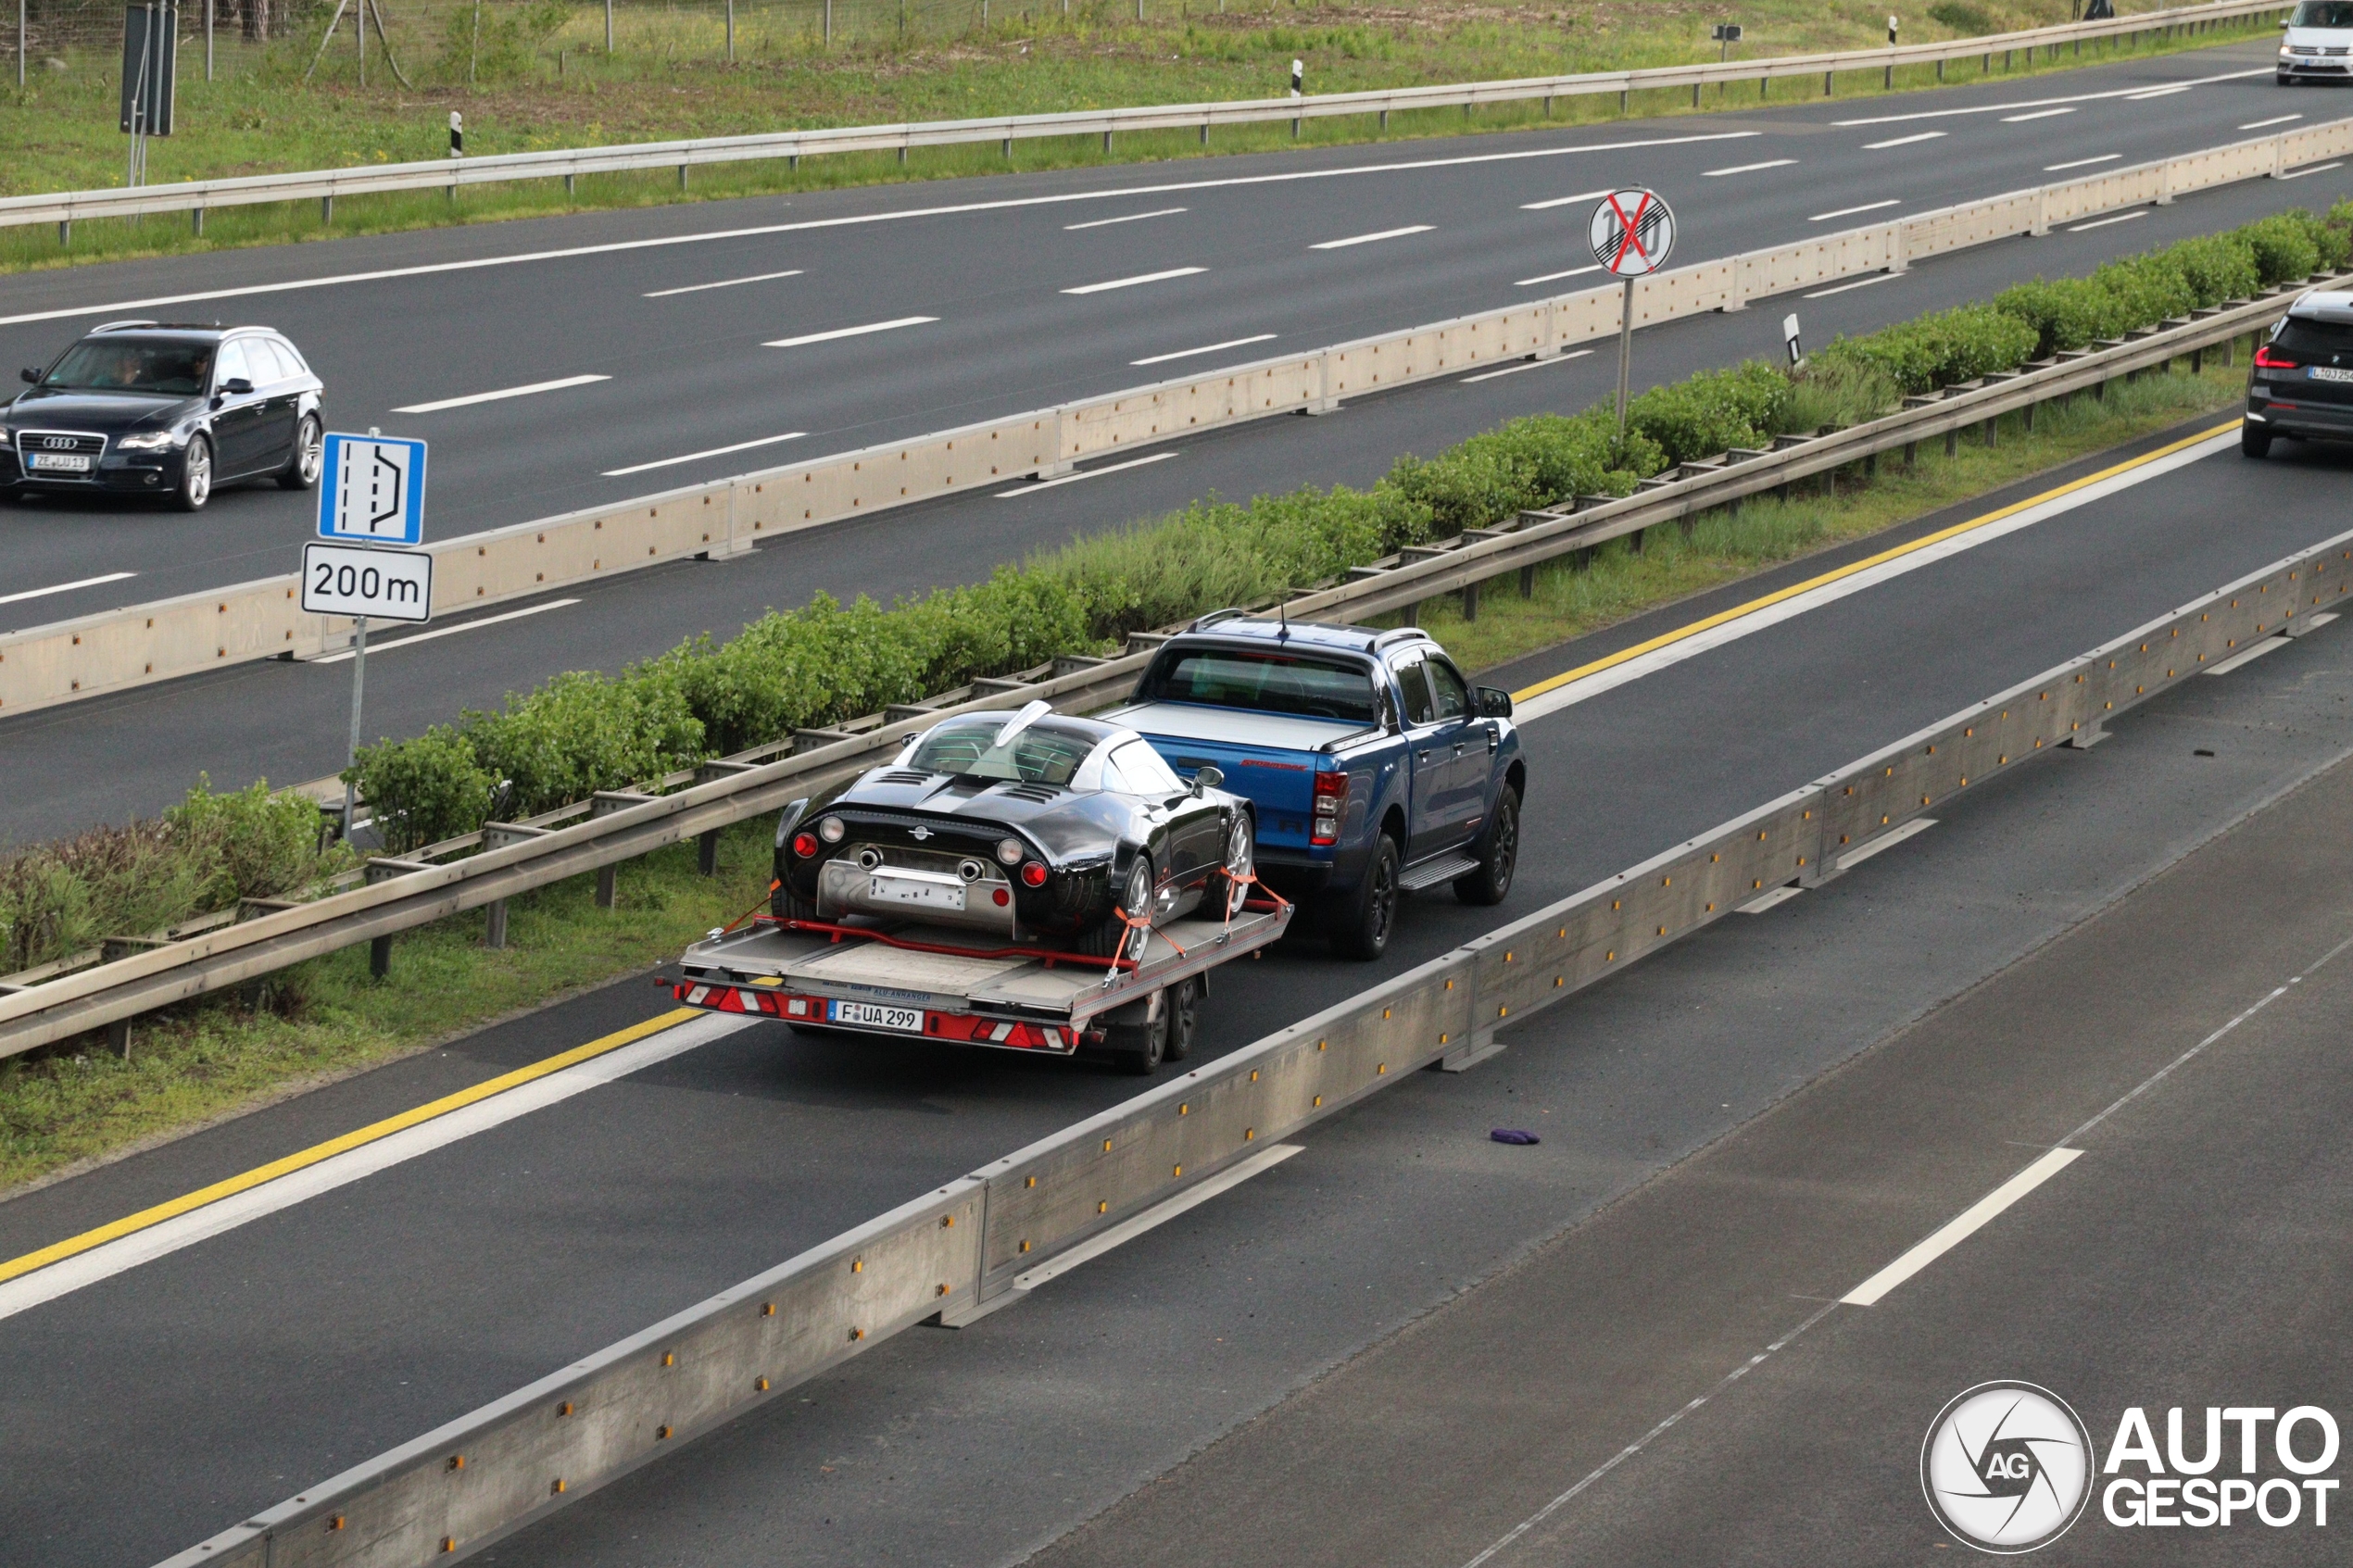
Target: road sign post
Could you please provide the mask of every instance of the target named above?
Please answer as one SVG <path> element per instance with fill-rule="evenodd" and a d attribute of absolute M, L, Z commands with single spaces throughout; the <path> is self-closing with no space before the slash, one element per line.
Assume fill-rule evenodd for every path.
<path fill-rule="evenodd" d="M 431 618 L 433 558 L 423 551 L 385 547 L 421 545 L 427 447 L 422 441 L 386 438 L 373 426 L 366 436 L 326 434 L 317 529 L 321 542 L 305 545 L 301 580 L 303 611 L 353 619 L 353 691 L 346 756 L 347 775 L 360 745 L 368 625 L 371 617 L 422 623 Z M 349 840 L 356 801 L 355 783 L 346 775 L 342 816 L 343 835 Z"/>
<path fill-rule="evenodd" d="M 1664 266 L 1671 250 L 1676 222 L 1670 207 L 1655 193 L 1645 188 L 1611 191 L 1592 212 L 1588 234 L 1595 258 L 1624 283 L 1617 399 L 1617 431 L 1622 439 L 1625 431 L 1629 384 L 1635 285 L 1637 279 Z"/>

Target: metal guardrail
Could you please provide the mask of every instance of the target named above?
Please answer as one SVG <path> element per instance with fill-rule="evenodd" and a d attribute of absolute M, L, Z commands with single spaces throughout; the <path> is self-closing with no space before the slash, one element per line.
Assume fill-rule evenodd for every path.
<path fill-rule="evenodd" d="M 959 428 L 452 539 L 434 545 L 436 615 L 485 607 L 633 569 L 691 557 L 735 555 L 784 533 L 1033 475 L 1059 472 L 1086 458 L 1274 415 L 1329 409 L 1344 399 L 1516 359 L 1541 358 L 1617 332 L 1621 305 L 1616 284 L 1477 313 L 1299 355 L 1228 367 Z M 2353 119 L 2303 128 L 1673 270 L 1640 281 L 1636 320 L 1648 326 L 1862 273 L 1905 270 L 1911 262 L 2090 216 L 2353 154 Z M 0 634 L 0 715 L 10 715 L 256 659 L 317 656 L 347 641 L 348 622 L 302 613 L 294 573 Z"/>
<path fill-rule="evenodd" d="M 906 736 L 950 713 L 996 709 L 1041 698 L 1067 710 L 1088 711 L 1125 698 L 1148 659 L 1137 654 L 1078 666 L 1038 684 L 980 683 L 965 699 L 850 721 L 837 731 L 803 734 L 813 748 L 646 800 L 624 797 L 563 809 L 550 818 L 590 814 L 558 827 L 492 828 L 481 853 L 447 865 L 376 861 L 381 880 L 309 903 L 220 927 L 0 997 L 0 1057 L 6 1057 L 262 976 L 294 963 L 479 908 L 763 814 L 870 767 Z M 2263 299 L 2212 311 L 2115 345 L 1997 377 L 1849 429 L 1784 444 L 1780 449 L 1691 464 L 1628 496 L 1573 512 L 1527 512 L 1513 531 L 1484 531 L 1286 601 L 1298 616 L 1362 620 L 1795 481 L 1970 428 L 2253 332 L 2284 314 L 2299 288 L 2281 288 Z"/>
<path fill-rule="evenodd" d="M 961 120 L 836 128 L 415 162 L 0 198 L 0 227 L 85 220 L 170 212 L 191 212 L 199 231 L 209 208 L 409 190 L 450 189 L 512 181 L 676 168 L 683 186 L 690 168 L 744 161 L 884 151 L 980 144 L 1053 137 L 1115 134 L 1125 132 L 1198 128 L 1204 144 L 1213 127 L 1350 116 L 1441 108 L 1689 87 L 1696 94 L 1705 86 L 1822 75 L 1827 94 L 1836 72 L 1905 68 L 1979 57 L 2063 45 L 2240 19 L 2289 9 L 2278 0 L 2221 0 L 2147 13 L 1931 44 L 1543 78 L 1205 104 L 1158 106 Z"/>
<path fill-rule="evenodd" d="M 463 1556 L 925 1319 L 961 1323 L 1016 1295 L 1025 1274 L 1427 1065 L 1480 1055 L 1499 1030 L 1695 932 L 1774 888 L 1818 884 L 1919 813 L 2057 745 L 2088 743 L 2106 720 L 2334 602 L 2353 587 L 2353 533 L 2266 568 L 1356 997 L 1012 1154 L 509 1396 L 315 1486 L 169 1560 L 164 1568 L 209 1564 L 401 1567 Z"/>

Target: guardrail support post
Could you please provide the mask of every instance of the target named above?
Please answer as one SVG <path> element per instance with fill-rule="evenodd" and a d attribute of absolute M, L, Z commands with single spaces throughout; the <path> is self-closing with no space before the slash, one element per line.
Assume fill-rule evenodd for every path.
<path fill-rule="evenodd" d="M 575 194 L 576 187 L 576 176 L 568 173 L 564 178 L 566 194 L 568 200 Z"/>
<path fill-rule="evenodd" d="M 1944 448 L 1946 458 L 1952 458 L 1957 455 L 1958 426 L 1947 430 L 1944 436 Z"/>
<path fill-rule="evenodd" d="M 1827 98 L 1832 95 L 1834 72 L 1827 69 L 1824 76 L 1824 87 L 1823 95 Z"/>
<path fill-rule="evenodd" d="M 1467 623 L 1477 621 L 1479 599 L 1480 585 L 1476 582 L 1465 585 L 1460 592 L 1462 619 Z"/>
<path fill-rule="evenodd" d="M 131 1030 L 131 1019 L 117 1020 L 107 1026 L 107 1040 L 108 1048 L 126 1063 L 131 1060 L 132 1049 Z"/>
<path fill-rule="evenodd" d="M 491 902 L 486 909 L 486 920 L 484 945 L 485 948 L 496 950 L 507 947 L 508 925 L 508 910 L 506 899 L 498 899 Z"/>
<path fill-rule="evenodd" d="M 616 888 L 617 864 L 609 863 L 598 869 L 595 897 L 596 908 L 610 910 L 616 907 L 617 896 Z"/>
<path fill-rule="evenodd" d="M 1388 127 L 1389 112 L 1386 108 L 1378 113 L 1378 129 L 1385 132 Z M 1551 101 L 1549 97 L 1544 100 L 1547 117 L 1549 117 Z"/>
<path fill-rule="evenodd" d="M 371 978 L 381 980 L 388 977 L 392 953 L 392 938 L 388 935 L 372 938 L 371 942 L 369 966 Z"/>
<path fill-rule="evenodd" d="M 1982 424 L 1982 441 L 1985 447 L 1992 450 L 1996 445 L 1998 423 L 1998 416 L 1989 417 Z"/>
<path fill-rule="evenodd" d="M 333 222 L 333 196 L 331 194 L 321 198 L 321 220 L 322 223 Z"/>
<path fill-rule="evenodd" d="M 716 875 L 716 865 L 720 831 L 712 828 L 697 835 L 697 869 L 699 875 L 710 876 Z"/>
<path fill-rule="evenodd" d="M 197 238 L 203 235 L 205 228 L 205 210 L 202 207 L 194 209 L 192 215 L 193 232 Z"/>
<path fill-rule="evenodd" d="M 2021 420 L 2022 433 L 2030 435 L 2033 433 L 2036 411 L 2040 404 L 2030 402 L 2021 409 Z"/>
<path fill-rule="evenodd" d="M 1113 132 L 1105 131 L 1102 136 L 1102 152 L 1107 155 L 1113 151 Z M 1297 122 L 1294 120 L 1294 135 L 1297 135 Z M 904 162 L 904 150 L 902 147 L 901 161 Z"/>
<path fill-rule="evenodd" d="M 689 166 L 682 163 L 678 168 L 678 188 L 683 191 L 688 188 L 689 179 Z"/>
<path fill-rule="evenodd" d="M 1692 106 L 1695 110 L 1701 107 L 1701 83 L 1693 82 L 1692 89 Z"/>
<path fill-rule="evenodd" d="M 1532 563 L 1519 569 L 1519 592 L 1522 598 L 1532 598 L 1535 585 L 1536 568 Z"/>

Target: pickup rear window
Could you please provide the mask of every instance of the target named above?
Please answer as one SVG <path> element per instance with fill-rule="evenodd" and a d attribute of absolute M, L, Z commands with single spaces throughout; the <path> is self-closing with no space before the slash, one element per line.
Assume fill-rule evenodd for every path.
<path fill-rule="evenodd" d="M 1364 666 L 1275 652 L 1258 653 L 1227 649 L 1178 649 L 1164 653 L 1149 672 L 1139 693 L 1139 700 L 1189 702 L 1282 714 L 1374 723 L 1378 710 L 1371 674 Z"/>

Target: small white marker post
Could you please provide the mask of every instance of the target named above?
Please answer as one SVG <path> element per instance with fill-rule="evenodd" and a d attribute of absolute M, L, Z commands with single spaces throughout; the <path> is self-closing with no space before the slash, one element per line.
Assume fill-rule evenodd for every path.
<path fill-rule="evenodd" d="M 1793 370 L 1799 368 L 1803 362 L 1799 317 L 1793 313 L 1785 317 L 1782 326 L 1790 368 Z"/>
<path fill-rule="evenodd" d="M 1669 254 L 1675 234 L 1675 219 L 1670 207 L 1653 190 L 1632 188 L 1610 192 L 1593 211 L 1589 224 L 1589 240 L 1594 256 L 1610 273 L 1622 279 L 1624 286 L 1617 401 L 1617 430 L 1621 439 L 1625 430 L 1630 374 L 1635 280 L 1663 267 Z"/>
<path fill-rule="evenodd" d="M 353 620 L 353 690 L 346 755 L 346 774 L 360 745 L 369 615 L 422 622 L 430 618 L 431 556 L 418 552 L 384 550 L 380 546 L 421 544 L 426 450 L 424 442 L 384 437 L 376 426 L 364 438 L 332 433 L 325 437 L 317 532 L 321 542 L 305 546 L 301 594 L 305 613 L 350 615 Z M 346 776 L 342 814 L 342 834 L 348 842 L 356 803 L 356 784 Z"/>

